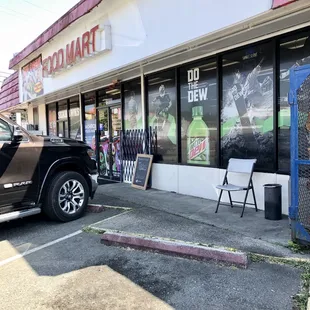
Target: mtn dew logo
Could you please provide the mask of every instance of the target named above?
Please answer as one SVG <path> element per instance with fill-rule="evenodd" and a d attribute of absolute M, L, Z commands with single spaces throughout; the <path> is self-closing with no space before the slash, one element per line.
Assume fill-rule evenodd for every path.
<path fill-rule="evenodd" d="M 209 160 L 208 156 L 209 152 L 209 138 L 204 138 L 198 137 L 196 138 L 190 138 L 189 141 L 189 145 L 188 160 L 193 161 L 204 162 L 208 162 Z"/>
<path fill-rule="evenodd" d="M 187 136 L 187 163 L 207 165 L 211 164 L 210 163 L 209 156 L 210 150 L 209 141 L 209 137 L 210 133 L 207 125 L 203 119 L 203 107 L 204 103 L 208 98 L 208 86 L 204 83 L 200 83 L 200 68 L 194 68 L 188 71 L 188 103 L 192 105 L 192 121 L 188 127 Z"/>

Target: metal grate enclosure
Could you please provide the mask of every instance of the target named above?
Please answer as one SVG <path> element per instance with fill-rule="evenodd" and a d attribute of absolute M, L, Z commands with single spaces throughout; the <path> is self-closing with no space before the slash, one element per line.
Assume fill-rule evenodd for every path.
<path fill-rule="evenodd" d="M 125 130 L 121 132 L 121 139 L 122 161 L 122 173 L 123 181 L 127 183 L 131 183 L 133 174 L 135 162 L 137 154 L 153 154 L 153 155 L 157 153 L 157 135 L 155 130 L 151 128 L 144 130 L 140 129 L 134 130 Z"/>
<path fill-rule="evenodd" d="M 298 114 L 298 160 L 309 160 L 310 156 L 310 97 L 310 76 L 308 76 L 297 90 Z M 303 224 L 304 228 L 309 229 L 310 227 L 310 161 L 309 164 L 299 164 L 298 171 L 298 198 L 299 202 L 298 215 L 298 221 Z"/>
<path fill-rule="evenodd" d="M 290 71 L 290 85 L 289 102 L 291 105 L 291 140 L 290 138 L 291 148 L 291 203 L 289 211 L 289 215 L 291 220 L 292 240 L 310 243 L 310 65 L 303 66 L 295 66 Z"/>

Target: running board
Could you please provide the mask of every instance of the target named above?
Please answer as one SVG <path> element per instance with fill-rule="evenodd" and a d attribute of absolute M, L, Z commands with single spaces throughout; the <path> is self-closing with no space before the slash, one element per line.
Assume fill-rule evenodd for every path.
<path fill-rule="evenodd" d="M 15 211 L 3 214 L 0 214 L 0 223 L 9 221 L 22 218 L 40 213 L 41 213 L 41 209 L 37 207 L 36 208 L 26 209 L 18 211 Z"/>

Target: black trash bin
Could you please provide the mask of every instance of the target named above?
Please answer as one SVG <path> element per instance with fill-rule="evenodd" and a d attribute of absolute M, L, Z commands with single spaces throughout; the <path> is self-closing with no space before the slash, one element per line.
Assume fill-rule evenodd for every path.
<path fill-rule="evenodd" d="M 265 207 L 265 219 L 272 220 L 281 220 L 282 218 L 282 185 L 278 184 L 266 184 L 264 185 Z"/>

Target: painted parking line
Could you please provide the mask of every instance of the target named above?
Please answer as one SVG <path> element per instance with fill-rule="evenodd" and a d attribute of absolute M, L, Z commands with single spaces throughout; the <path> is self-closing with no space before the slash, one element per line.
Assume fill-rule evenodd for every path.
<path fill-rule="evenodd" d="M 2 261 L 0 261 L 0 267 L 12 262 L 18 259 L 26 256 L 36 252 L 43 249 L 51 246 L 58 243 L 75 236 L 82 233 L 82 230 L 79 230 L 75 232 L 67 235 L 63 237 L 59 238 L 55 240 L 42 245 L 34 248 L 30 250 L 28 250 L 21 254 L 19 254 L 9 258 Z"/>
<path fill-rule="evenodd" d="M 34 253 L 41 250 L 61 242 L 68 239 L 76 236 L 82 233 L 83 232 L 82 230 L 78 230 L 78 231 L 68 234 L 62 237 L 49 242 L 42 245 L 26 251 L 24 253 L 18 254 L 4 260 L 0 261 L 0 267 L 1 267 L 14 261 L 21 258 Z M 129 211 L 123 212 L 121 213 L 105 219 L 94 223 L 90 225 L 95 225 L 114 218 L 125 214 L 129 212 L 131 212 L 131 210 Z"/>
<path fill-rule="evenodd" d="M 111 217 L 104 219 L 89 225 L 87 226 L 91 227 L 95 225 L 99 224 L 108 220 L 114 219 L 115 218 L 126 214 L 133 211 L 131 208 L 130 210 L 129 210 L 125 212 L 120 213 Z"/>

